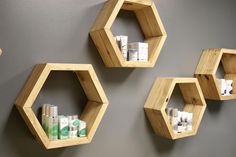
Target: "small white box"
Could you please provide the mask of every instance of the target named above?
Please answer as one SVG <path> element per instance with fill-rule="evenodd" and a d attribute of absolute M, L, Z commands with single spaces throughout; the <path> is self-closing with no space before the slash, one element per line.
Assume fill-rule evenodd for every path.
<path fill-rule="evenodd" d="M 67 139 L 69 136 L 69 122 L 68 117 L 63 116 L 59 116 L 59 139 Z"/>
<path fill-rule="evenodd" d="M 186 128 L 186 131 L 192 131 L 192 124 L 188 124 Z"/>
<path fill-rule="evenodd" d="M 79 137 L 85 137 L 87 133 L 86 122 L 81 120 L 80 121 L 80 125 L 79 126 L 78 133 L 77 133 Z"/>

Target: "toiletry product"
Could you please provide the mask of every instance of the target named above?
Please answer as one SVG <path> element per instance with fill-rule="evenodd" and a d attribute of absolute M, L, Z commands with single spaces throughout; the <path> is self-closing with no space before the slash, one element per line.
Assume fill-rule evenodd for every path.
<path fill-rule="evenodd" d="M 129 59 L 128 58 L 128 54 L 127 56 L 128 52 L 128 46 L 127 48 L 128 42 L 128 36 L 120 35 L 121 36 L 116 36 L 116 40 L 118 45 L 125 60 Z"/>
<path fill-rule="evenodd" d="M 77 128 L 79 126 L 80 122 L 79 117 L 78 119 L 78 115 L 71 115 L 73 116 L 68 116 L 69 123 L 69 127 L 73 127 Z"/>
<path fill-rule="evenodd" d="M 182 133 L 184 131 L 184 127 L 183 127 L 182 123 L 178 123 L 177 128 L 177 133 Z"/>
<path fill-rule="evenodd" d="M 45 114 L 46 112 L 45 119 L 45 132 L 49 138 L 49 119 L 50 111 L 50 107 L 54 105 L 46 104 L 46 109 Z"/>
<path fill-rule="evenodd" d="M 147 62 L 148 60 L 148 43 L 138 42 L 132 42 L 134 43 L 129 43 L 128 46 L 128 50 L 134 50 L 132 51 L 136 50 L 137 52 L 137 60 L 140 62 Z"/>
<path fill-rule="evenodd" d="M 63 116 L 59 116 L 59 139 L 68 139 L 69 135 L 69 122 L 68 117 L 61 115 Z"/>
<path fill-rule="evenodd" d="M 78 115 L 71 115 L 73 116 L 68 116 L 69 124 L 69 138 L 74 138 L 74 136 L 77 137 L 79 125 L 80 125 L 80 120 L 78 119 Z"/>
<path fill-rule="evenodd" d="M 44 130 L 45 132 L 46 130 L 46 108 L 48 104 L 44 104 L 42 107 L 42 112 L 41 119 L 41 123 Z"/>
<path fill-rule="evenodd" d="M 227 90 L 226 80 L 224 79 L 217 79 L 218 85 L 219 83 L 219 87 L 221 94 L 222 95 L 226 95 L 226 88 Z"/>
<path fill-rule="evenodd" d="M 172 114 L 171 116 L 172 110 L 172 108 L 166 108 L 166 113 L 168 117 L 168 120 L 171 121 L 171 118 Z"/>
<path fill-rule="evenodd" d="M 232 95 L 233 87 L 233 80 L 225 80 L 226 86 L 226 94 L 224 95 Z"/>
<path fill-rule="evenodd" d="M 86 122 L 81 120 L 80 119 L 80 124 L 78 130 L 78 136 L 81 137 L 85 137 L 87 133 Z"/>
<path fill-rule="evenodd" d="M 181 129 L 183 129 L 182 132 L 187 131 L 187 124 L 188 126 L 187 122 L 181 122 L 183 128 Z"/>
<path fill-rule="evenodd" d="M 69 138 L 76 138 L 77 136 L 77 128 L 71 127 L 69 127 Z"/>
<path fill-rule="evenodd" d="M 178 131 L 177 130 L 178 124 L 178 109 L 176 108 L 175 107 L 172 111 L 171 124 L 173 128 L 174 132 Z"/>
<path fill-rule="evenodd" d="M 181 111 L 178 111 L 178 119 L 177 117 L 178 121 L 179 122 L 183 121 L 183 114 L 185 114 Z"/>
<path fill-rule="evenodd" d="M 187 116 L 187 122 L 186 131 L 192 131 L 192 125 L 193 113 L 188 113 Z"/>
<path fill-rule="evenodd" d="M 134 49 L 129 49 L 128 52 L 128 61 L 138 61 L 138 51 Z"/>
<path fill-rule="evenodd" d="M 188 113 L 183 111 L 181 115 L 181 122 L 187 122 L 187 119 Z"/>
<path fill-rule="evenodd" d="M 57 140 L 58 138 L 58 107 L 56 106 L 50 106 L 49 122 L 48 128 L 49 130 L 49 139 L 52 140 Z"/>
<path fill-rule="evenodd" d="M 188 124 L 186 128 L 186 131 L 192 131 L 192 125 L 190 125 Z"/>

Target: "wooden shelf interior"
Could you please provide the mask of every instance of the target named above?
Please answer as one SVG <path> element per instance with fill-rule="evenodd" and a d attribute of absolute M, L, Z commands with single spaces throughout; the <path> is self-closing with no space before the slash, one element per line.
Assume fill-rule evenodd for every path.
<path fill-rule="evenodd" d="M 15 103 L 22 116 L 32 133 L 40 143 L 44 145 L 46 149 L 49 149 L 63 147 L 82 144 L 90 143 L 94 135 L 103 116 L 108 105 L 108 101 L 100 83 L 93 68 L 91 64 L 66 64 L 48 63 L 46 64 L 40 64 L 36 65 L 26 83 L 19 95 Z M 88 101 L 80 117 L 82 121 L 83 119 L 87 124 L 87 136 L 82 138 L 79 137 L 74 139 L 59 140 L 55 141 L 50 141 L 42 127 L 40 123 L 32 109 L 32 107 L 37 97 L 45 82 L 51 71 L 71 71 L 75 73 L 87 97 Z"/>
<path fill-rule="evenodd" d="M 2 54 L 2 49 L 0 47 L 0 57 Z"/>
<path fill-rule="evenodd" d="M 108 0 L 100 12 L 90 32 L 90 35 L 102 58 L 104 63 L 108 67 L 152 67 L 154 66 L 166 39 L 167 35 L 161 20 L 154 3 L 152 0 Z M 149 57 L 148 62 L 135 62 L 125 61 L 119 48 L 114 38 L 114 36 L 111 30 L 111 27 L 115 20 L 118 14 L 121 9 L 130 11 L 134 12 L 137 18 L 143 33 L 145 40 L 148 44 L 149 48 Z"/>
<path fill-rule="evenodd" d="M 206 103 L 204 98 L 199 84 L 196 78 L 157 78 L 145 103 L 144 109 L 154 131 L 158 135 L 173 140 L 186 137 L 195 135 L 196 134 L 206 107 Z M 176 85 L 178 85 L 180 89 L 180 94 L 182 95 L 185 105 L 183 110 L 187 112 L 193 113 L 193 120 L 192 124 L 193 126 L 193 130 L 177 134 L 175 134 L 169 120 L 165 110 L 170 99 L 173 91 Z"/>
<path fill-rule="evenodd" d="M 236 99 L 236 85 L 234 82 L 233 85 L 233 94 L 229 96 L 222 96 L 220 92 L 219 82 L 217 82 L 217 78 L 216 74 L 218 67 L 219 67 L 221 63 L 223 68 L 224 74 L 224 79 L 230 79 L 234 81 L 235 83 L 236 79 L 236 50 L 220 48 L 218 49 L 205 49 L 203 52 L 195 72 L 195 77 L 198 79 L 200 84 L 203 91 L 203 93 L 206 99 L 221 100 L 227 100 Z"/>

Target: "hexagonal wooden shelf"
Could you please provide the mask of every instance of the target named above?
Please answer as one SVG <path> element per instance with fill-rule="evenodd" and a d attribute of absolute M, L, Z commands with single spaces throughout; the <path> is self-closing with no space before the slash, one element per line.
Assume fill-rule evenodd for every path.
<path fill-rule="evenodd" d="M 196 134 L 202 118 L 206 107 L 206 103 L 204 98 L 199 84 L 197 78 L 157 78 L 145 103 L 144 109 L 154 131 L 158 135 L 169 139 L 173 139 L 173 140 L 185 137 L 192 136 Z M 185 102 L 184 111 L 193 113 L 193 122 L 192 120 L 193 129 L 192 131 L 188 131 L 181 133 L 174 133 L 173 129 L 171 125 L 165 110 L 173 92 L 174 88 L 178 84 L 180 88 L 181 94 Z"/>
<path fill-rule="evenodd" d="M 152 0 L 108 0 L 101 11 L 96 20 L 95 23 L 90 32 L 90 35 L 94 42 L 104 62 L 107 67 L 152 67 L 154 66 L 162 48 L 167 36 L 165 30 L 158 13 L 154 3 Z M 148 62 L 140 62 L 126 61 L 123 57 L 121 52 L 115 40 L 111 30 L 111 27 L 118 14 L 121 9 L 131 11 L 135 13 L 144 35 L 145 40 L 149 45 L 149 55 Z"/>
<path fill-rule="evenodd" d="M 202 89 L 204 95 L 206 99 L 221 100 L 227 100 L 236 99 L 236 85 L 234 82 L 233 85 L 233 94 L 229 96 L 222 96 L 220 91 L 220 87 L 218 85 L 216 74 L 218 68 L 220 64 L 221 63 L 222 63 L 224 72 L 224 78 L 226 79 L 230 79 L 234 81 L 236 81 L 236 50 L 230 49 L 219 48 L 217 49 L 205 49 L 203 52 L 195 72 L 195 76 L 198 80 Z"/>
<path fill-rule="evenodd" d="M 24 87 L 20 93 L 15 103 L 17 107 L 29 128 L 38 141 L 44 145 L 46 149 L 49 149 L 61 147 L 65 147 L 75 145 L 90 143 L 104 114 L 106 109 L 108 105 L 108 101 L 106 96 L 93 68 L 91 64 L 66 64 L 49 63 L 45 64 L 37 64 L 33 70 Z M 62 140 L 50 141 L 46 134 L 32 109 L 35 100 L 43 86 L 45 82 L 51 71 L 71 71 L 75 73 L 87 97 L 88 101 L 85 108 L 81 114 L 80 119 L 84 120 L 87 124 L 87 137 L 81 137 L 70 139 Z"/>

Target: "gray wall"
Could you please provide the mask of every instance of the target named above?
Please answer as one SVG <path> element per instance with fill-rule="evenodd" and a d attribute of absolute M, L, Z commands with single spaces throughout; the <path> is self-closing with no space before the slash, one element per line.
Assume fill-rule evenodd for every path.
<path fill-rule="evenodd" d="M 157 76 L 173 76 L 192 77 L 203 48 L 216 47 L 236 48 L 236 27 L 235 14 L 236 0 L 155 0 L 158 9 L 169 37 L 166 42 L 155 67 L 151 69 L 110 69 L 105 67 L 93 43 L 89 37 L 88 33 L 99 11 L 103 5 L 104 0 L 49 0 L 45 1 L 25 0 L 0 0 L 0 46 L 5 51 L 0 59 L 0 157 L 24 157 L 29 156 L 38 157 L 42 156 L 71 157 L 118 157 L 122 156 L 127 157 L 171 157 L 214 157 L 218 156 L 225 157 L 235 157 L 236 106 L 234 101 L 219 102 L 215 101 L 207 101 L 208 105 L 197 136 L 186 138 L 173 142 L 154 135 L 146 118 L 143 110 L 143 106 L 154 80 Z M 46 62 L 89 63 L 93 64 L 102 85 L 110 102 L 110 104 L 91 144 L 47 151 L 35 141 L 14 105 L 14 101 L 35 64 Z M 81 88 L 71 73 L 53 73 L 44 87 L 35 103 L 34 109 L 37 113 L 41 104 L 47 102 L 59 105 L 61 113 L 79 113 L 86 99 Z M 127 34 L 133 42 L 143 40 L 133 15 L 122 11 L 112 29 L 115 34 Z M 178 100 L 178 95 L 173 97 Z"/>

